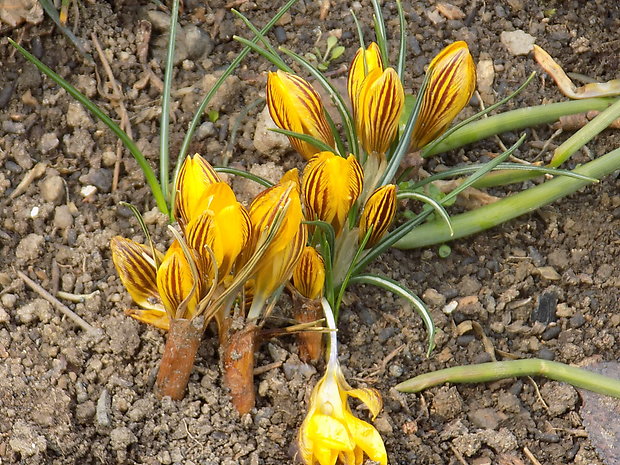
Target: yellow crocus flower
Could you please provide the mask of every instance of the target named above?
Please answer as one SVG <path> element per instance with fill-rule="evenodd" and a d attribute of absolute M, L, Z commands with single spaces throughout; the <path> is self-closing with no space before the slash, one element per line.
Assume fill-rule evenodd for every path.
<path fill-rule="evenodd" d="M 302 178 L 302 188 L 308 219 L 313 220 L 317 218 L 332 225 L 336 235 L 340 233 L 344 225 L 350 209 L 361 193 L 363 181 L 363 172 L 359 163 L 352 154 L 346 159 L 330 152 L 321 152 L 310 160 L 304 170 Z"/>
<path fill-rule="evenodd" d="M 182 165 L 175 182 L 175 188 L 176 192 L 174 210 L 174 215 L 176 219 L 182 226 L 187 224 L 196 216 L 204 210 L 202 200 L 205 190 L 212 184 L 221 182 L 221 180 L 213 168 L 204 158 L 197 154 L 193 156 L 187 156 Z"/>
<path fill-rule="evenodd" d="M 295 170 L 284 175 L 280 183 L 260 193 L 251 204 L 249 210 L 249 215 L 252 226 L 252 253 L 256 253 L 265 243 L 264 241 L 269 240 L 261 258 L 255 269 L 252 293 L 253 301 L 248 318 L 258 317 L 260 310 L 266 299 L 270 297 L 272 293 L 290 279 L 292 272 L 300 257 L 307 240 L 307 233 L 302 210 L 297 171 Z M 273 237 L 268 238 L 270 231 Z M 272 231 L 275 226 L 277 230 Z M 275 223 L 281 221 L 279 225 Z"/>
<path fill-rule="evenodd" d="M 357 101 L 357 96 L 362 83 L 368 74 L 376 69 L 383 71 L 383 64 L 379 48 L 377 44 L 373 42 L 365 50 L 360 47 L 357 52 L 350 66 L 348 75 L 347 88 L 350 100 L 355 109 L 355 105 Z"/>
<path fill-rule="evenodd" d="M 396 193 L 397 187 L 391 183 L 375 190 L 366 203 L 360 219 L 359 228 L 359 242 L 363 240 L 372 225 L 372 231 L 366 245 L 366 249 L 374 246 L 383 236 L 390 226 L 395 217 L 397 201 Z"/>
<path fill-rule="evenodd" d="M 431 62 L 428 69 L 428 83 L 423 95 L 422 106 L 412 133 L 410 145 L 410 150 L 418 150 L 441 135 L 447 128 L 456 116 L 470 100 L 475 88 L 476 78 L 476 71 L 474 62 L 466 43 L 462 41 L 457 41 L 443 49 Z"/>
<path fill-rule="evenodd" d="M 323 142 L 331 147 L 335 146 L 333 134 L 325 116 L 323 105 L 319 95 L 305 79 L 292 74 L 279 70 L 268 74 L 266 98 L 271 117 L 279 128 L 311 136 Z M 317 153 L 320 149 L 295 137 L 289 137 L 290 142 L 294 149 L 307 160 Z"/>
<path fill-rule="evenodd" d="M 335 465 L 337 461 L 345 465 L 363 465 L 365 455 L 382 465 L 387 465 L 387 455 L 384 443 L 377 430 L 370 424 L 354 416 L 348 404 L 348 397 L 355 397 L 368 407 L 374 419 L 382 407 L 382 399 L 375 389 L 352 389 L 345 380 L 336 356 L 330 356 L 326 373 L 313 390 L 310 401 L 310 408 L 298 434 L 301 458 L 306 465 Z"/>
<path fill-rule="evenodd" d="M 303 251 L 293 273 L 292 283 L 302 296 L 308 299 L 316 299 L 322 296 L 325 278 L 325 268 L 323 258 L 315 248 L 310 246 L 306 246 Z"/>

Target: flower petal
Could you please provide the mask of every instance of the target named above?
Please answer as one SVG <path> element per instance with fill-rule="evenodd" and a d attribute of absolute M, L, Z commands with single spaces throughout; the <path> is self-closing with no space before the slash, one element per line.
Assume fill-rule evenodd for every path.
<path fill-rule="evenodd" d="M 357 96 L 362 83 L 368 74 L 376 69 L 383 71 L 383 64 L 379 48 L 377 44 L 373 42 L 365 50 L 361 47 L 358 49 L 349 69 L 347 87 L 348 92 L 355 114 L 357 110 L 356 108 Z"/>
<path fill-rule="evenodd" d="M 175 184 L 176 192 L 174 210 L 174 215 L 177 220 L 182 226 L 188 224 L 190 220 L 202 211 L 201 200 L 207 187 L 215 183 L 221 182 L 219 177 L 211 165 L 202 157 L 198 153 L 193 156 L 187 156 L 184 161 L 178 174 Z"/>
<path fill-rule="evenodd" d="M 268 77 L 266 97 L 271 117 L 279 128 L 312 136 L 334 148 L 334 138 L 325 116 L 322 102 L 319 95 L 305 79 L 292 74 L 279 70 L 275 72 L 270 72 Z M 291 144 L 304 158 L 308 159 L 321 150 L 316 147 L 295 137 L 288 137 Z"/>
<path fill-rule="evenodd" d="M 357 418 L 349 412 L 345 412 L 345 421 L 350 434 L 355 444 L 365 452 L 371 460 L 378 462 L 382 465 L 387 465 L 387 454 L 384 443 L 379 433 L 373 426 L 366 422 Z"/>
<path fill-rule="evenodd" d="M 314 247 L 306 246 L 303 251 L 299 260 L 294 270 L 292 279 L 295 287 L 302 295 L 308 299 L 316 299 L 322 295 L 325 278 L 325 268 L 323 258 Z"/>
<path fill-rule="evenodd" d="M 158 311 L 163 308 L 156 284 L 156 271 L 150 248 L 119 236 L 116 236 L 111 239 L 110 246 L 112 254 L 112 259 L 121 281 L 135 302 L 143 308 Z M 160 253 L 156 251 L 160 262 L 162 258 Z"/>
<path fill-rule="evenodd" d="M 169 314 L 175 318 L 191 318 L 200 299 L 201 289 L 200 283 L 197 283 L 196 289 L 194 289 L 194 280 L 190 266 L 179 243 L 175 241 L 168 250 L 157 272 L 157 286 L 164 306 Z M 184 309 L 180 309 L 181 304 L 192 294 Z"/>
<path fill-rule="evenodd" d="M 401 81 L 396 72 L 391 67 L 383 71 L 379 68 L 375 68 L 366 77 L 362 83 L 356 96 L 356 112 L 355 116 L 357 133 L 363 148 L 368 153 L 385 154 L 389 148 L 397 133 L 400 115 L 404 104 L 404 92 Z"/>
<path fill-rule="evenodd" d="M 376 190 L 367 201 L 360 219 L 359 230 L 359 241 L 361 242 L 365 237 L 370 227 L 372 226 L 372 231 L 365 248 L 371 248 L 381 239 L 390 226 L 395 217 L 397 201 L 396 192 L 396 185 L 388 184 Z"/>
<path fill-rule="evenodd" d="M 351 155 L 346 159 L 330 152 L 321 152 L 311 159 L 304 170 L 302 180 L 302 189 L 309 220 L 319 219 L 331 224 L 336 234 L 340 233 L 344 225 L 350 209 L 359 196 L 362 189 L 363 177 L 363 171 L 355 157 Z"/>
<path fill-rule="evenodd" d="M 474 92 L 476 80 L 476 71 L 474 63 L 466 43 L 461 40 L 448 46 L 435 57 L 428 68 L 428 84 L 424 93 L 420 112 L 411 136 L 410 150 L 417 150 L 440 136 L 469 101 Z"/>
<path fill-rule="evenodd" d="M 383 402 L 381 396 L 377 390 L 370 388 L 359 388 L 357 389 L 353 389 L 346 391 L 347 395 L 354 397 L 358 399 L 368 407 L 372 414 L 373 420 L 378 414 L 383 406 Z"/>
<path fill-rule="evenodd" d="M 170 318 L 164 309 L 163 304 L 160 310 L 151 310 L 129 309 L 125 310 L 125 314 L 137 320 L 151 325 L 163 330 L 169 330 L 170 326 Z"/>

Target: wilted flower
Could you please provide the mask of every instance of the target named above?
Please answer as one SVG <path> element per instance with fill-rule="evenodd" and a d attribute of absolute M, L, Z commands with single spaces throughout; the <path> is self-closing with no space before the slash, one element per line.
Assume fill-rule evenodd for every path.
<path fill-rule="evenodd" d="M 348 404 L 348 397 L 355 397 L 367 406 L 374 419 L 382 407 L 382 399 L 375 389 L 352 389 L 345 380 L 336 356 L 330 356 L 326 373 L 315 387 L 311 395 L 309 411 L 300 429 L 298 436 L 301 457 L 306 465 L 334 465 L 338 459 L 345 465 L 362 465 L 365 453 L 370 459 L 383 465 L 387 465 L 387 453 L 382 439 L 377 430 L 370 424 L 354 416 Z"/>
<path fill-rule="evenodd" d="M 266 98 L 271 117 L 279 128 L 298 133 L 309 135 L 323 142 L 329 146 L 334 147 L 334 138 L 325 116 L 322 102 L 319 95 L 305 79 L 292 74 L 280 70 L 269 73 L 268 77 Z M 304 158 L 309 159 L 321 150 L 313 145 L 294 137 L 289 137 L 290 142 L 297 152 L 301 154 Z"/>
<path fill-rule="evenodd" d="M 476 78 L 476 71 L 474 63 L 466 43 L 462 41 L 457 41 L 443 49 L 431 62 L 428 69 L 428 83 L 423 95 L 422 105 L 411 136 L 410 150 L 415 150 L 424 146 L 441 135 L 456 116 L 470 100 L 475 88 Z"/>
<path fill-rule="evenodd" d="M 366 203 L 360 219 L 359 230 L 359 242 L 363 240 L 372 226 L 372 231 L 366 244 L 366 249 L 374 246 L 383 236 L 390 226 L 395 216 L 397 200 L 396 193 L 396 186 L 392 184 L 388 184 L 375 190 Z"/>
<path fill-rule="evenodd" d="M 341 232 L 350 209 L 359 196 L 362 188 L 363 178 L 363 172 L 359 163 L 352 154 L 346 159 L 330 152 L 320 152 L 308 162 L 302 177 L 302 188 L 308 220 L 318 219 L 332 225 L 337 236 Z"/>

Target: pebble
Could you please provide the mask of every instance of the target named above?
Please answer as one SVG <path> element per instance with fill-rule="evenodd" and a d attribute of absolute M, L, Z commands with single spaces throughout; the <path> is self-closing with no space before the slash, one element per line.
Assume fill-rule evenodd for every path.
<path fill-rule="evenodd" d="M 290 144 L 287 137 L 269 130 L 277 127 L 273 121 L 269 113 L 268 107 L 265 107 L 263 111 L 258 116 L 253 143 L 256 150 L 262 154 L 274 157 L 281 155 L 290 149 Z"/>
<path fill-rule="evenodd" d="M 545 292 L 539 296 L 537 308 L 531 313 L 530 320 L 533 322 L 540 322 L 546 324 L 557 321 L 556 308 L 557 310 L 557 295 L 552 292 Z"/>
<path fill-rule="evenodd" d="M 463 455 L 469 457 L 477 453 L 480 448 L 482 444 L 481 438 L 478 433 L 468 433 L 455 438 L 452 443 L 456 450 L 460 452 Z"/>
<path fill-rule="evenodd" d="M 65 191 L 65 185 L 63 180 L 60 176 L 56 175 L 52 175 L 47 177 L 41 182 L 40 189 L 41 194 L 44 200 L 54 203 L 58 203 L 62 201 L 64 197 Z"/>
<path fill-rule="evenodd" d="M 101 393 L 97 402 L 96 413 L 96 424 L 102 427 L 106 427 L 110 426 L 111 422 L 109 414 L 110 412 L 111 399 L 108 390 L 104 388 Z"/>
<path fill-rule="evenodd" d="M 77 405 L 75 411 L 76 418 L 77 422 L 82 424 L 86 424 L 90 423 L 95 416 L 96 411 L 96 407 L 93 401 L 87 401 Z"/>
<path fill-rule="evenodd" d="M 63 141 L 67 154 L 79 157 L 81 156 L 88 157 L 93 153 L 94 141 L 88 131 L 82 128 L 76 128 L 72 134 L 67 134 L 63 137 Z"/>
<path fill-rule="evenodd" d="M 53 149 L 57 148 L 60 142 L 58 138 L 56 133 L 50 132 L 51 133 L 46 133 L 42 135 L 39 144 L 39 148 L 42 153 L 45 154 L 49 153 Z"/>
<path fill-rule="evenodd" d="M 2 128 L 3 132 L 7 133 L 20 134 L 24 134 L 25 132 L 25 127 L 23 123 L 6 120 L 2 122 Z"/>
<path fill-rule="evenodd" d="M 435 414 L 446 419 L 452 419 L 456 417 L 461 413 L 463 406 L 463 401 L 458 391 L 454 386 L 450 388 L 441 388 L 432 400 L 432 408 Z"/>
<path fill-rule="evenodd" d="M 3 294 L 0 298 L 0 303 L 1 301 L 2 305 L 9 309 L 15 308 L 14 307 L 14 306 L 17 300 L 17 296 L 15 294 L 9 293 L 5 293 L 7 294 Z"/>
<path fill-rule="evenodd" d="M 42 435 L 38 434 L 35 428 L 23 420 L 18 419 L 13 426 L 11 437 L 9 440 L 9 445 L 13 451 L 25 457 L 30 457 L 43 452 L 47 449 L 47 443 L 46 438 Z"/>
<path fill-rule="evenodd" d="M 62 230 L 69 228 L 73 225 L 73 217 L 70 212 L 69 207 L 65 205 L 60 206 L 56 207 L 54 217 L 54 226 Z"/>
<path fill-rule="evenodd" d="M 82 184 L 95 186 L 99 191 L 106 192 L 110 192 L 112 185 L 113 173 L 110 169 L 102 168 L 97 169 L 93 168 L 87 174 L 80 177 L 79 180 Z"/>
<path fill-rule="evenodd" d="M 557 325 L 548 328 L 542 333 L 541 338 L 545 341 L 549 341 L 549 340 L 557 338 L 561 331 L 561 326 Z"/>
<path fill-rule="evenodd" d="M 553 417 L 560 415 L 574 408 L 578 398 L 576 390 L 569 384 L 552 381 L 549 381 L 540 388 L 540 392 L 543 398 L 547 402 L 549 415 Z"/>
<path fill-rule="evenodd" d="M 16 316 L 19 321 L 24 324 L 28 324 L 39 320 L 46 322 L 50 320 L 53 314 L 51 304 L 46 300 L 38 298 L 27 303 L 16 310 Z"/>
<path fill-rule="evenodd" d="M 584 325 L 586 321 L 585 318 L 582 313 L 578 313 L 569 319 L 569 327 L 575 329 L 579 328 Z"/>
<path fill-rule="evenodd" d="M 38 258 L 43 248 L 44 241 L 44 237 L 37 234 L 31 233 L 22 239 L 17 246 L 15 253 L 18 262 L 24 262 L 32 260 Z"/>
<path fill-rule="evenodd" d="M 4 308 L 0 307 L 0 324 L 8 324 L 10 321 L 10 316 L 9 314 Z"/>
<path fill-rule="evenodd" d="M 516 449 L 518 446 L 518 441 L 514 434 L 506 428 L 500 428 L 500 431 L 486 430 L 482 431 L 480 434 L 482 441 L 497 452 L 500 453 L 504 453 Z"/>
<path fill-rule="evenodd" d="M 275 35 L 278 42 L 278 43 L 283 44 L 285 43 L 287 39 L 287 35 L 285 30 L 282 26 L 277 26 L 274 30 Z"/>
<path fill-rule="evenodd" d="M 110 444 L 113 450 L 124 450 L 128 448 L 133 443 L 137 442 L 137 438 L 129 428 L 123 426 L 113 429 L 110 433 Z"/>
<path fill-rule="evenodd" d="M 493 62 L 491 59 L 484 59 L 479 61 L 476 68 L 477 86 L 479 91 L 482 96 L 485 103 L 490 104 L 494 103 L 493 87 L 495 72 Z"/>
<path fill-rule="evenodd" d="M 210 36 L 197 26 L 192 24 L 191 24 L 184 27 L 182 31 L 183 33 L 183 39 L 187 52 L 188 59 L 196 60 L 205 56 L 209 56 L 212 52 L 214 48 L 214 43 Z"/>
<path fill-rule="evenodd" d="M 446 297 L 433 288 L 428 288 L 423 292 L 422 297 L 426 304 L 434 306 L 441 307 L 446 304 Z"/>
<path fill-rule="evenodd" d="M 90 128 L 93 124 L 92 120 L 84 108 L 81 104 L 76 102 L 71 102 L 68 107 L 66 114 L 67 126 L 74 128 Z"/>
<path fill-rule="evenodd" d="M 538 351 L 537 356 L 538 358 L 551 361 L 555 359 L 555 355 L 554 352 L 549 349 L 545 347 L 543 347 Z"/>
<path fill-rule="evenodd" d="M 512 55 L 516 56 L 521 55 L 526 55 L 530 53 L 536 40 L 534 37 L 521 30 L 517 30 L 515 31 L 503 31 L 500 36 L 500 39 L 502 43 Z"/>
<path fill-rule="evenodd" d="M 208 137 L 214 136 L 216 134 L 215 127 L 214 123 L 208 121 L 201 124 L 196 131 L 195 136 L 196 140 L 202 140 Z"/>
<path fill-rule="evenodd" d="M 492 408 L 479 408 L 481 409 L 476 409 L 469 412 L 468 416 L 473 425 L 479 428 L 495 430 L 498 426 L 503 417 L 500 414 Z"/>
<path fill-rule="evenodd" d="M 131 420 L 135 422 L 139 422 L 146 418 L 153 410 L 153 405 L 152 401 L 142 398 L 144 399 L 137 399 L 133 404 L 127 415 Z"/>
<path fill-rule="evenodd" d="M 150 22 L 155 30 L 162 31 L 168 31 L 170 24 L 170 15 L 161 11 L 153 10 L 149 10 L 147 13 L 147 17 Z"/>

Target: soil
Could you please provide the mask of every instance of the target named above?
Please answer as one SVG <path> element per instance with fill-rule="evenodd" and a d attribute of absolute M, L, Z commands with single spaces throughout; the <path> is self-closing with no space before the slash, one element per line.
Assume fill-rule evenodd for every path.
<path fill-rule="evenodd" d="M 123 151 L 117 187 L 113 186 L 117 141 L 111 133 L 7 44 L 8 35 L 25 45 L 118 120 L 120 100 L 109 97 L 108 79 L 92 40 L 95 33 L 120 87 L 135 140 L 156 167 L 160 87 L 151 74 L 161 79 L 166 14 L 151 2 L 80 2 L 76 30 L 97 65 L 84 59 L 47 17 L 42 23 L 0 30 L 0 124 L 0 464 L 293 464 L 295 434 L 304 416 L 309 393 L 323 369 L 300 363 L 294 337 L 283 337 L 264 344 L 257 353 L 257 407 L 241 418 L 232 409 L 220 377 L 216 338 L 209 331 L 200 350 L 185 400 L 156 399 L 151 389 L 166 335 L 122 314 L 132 304 L 113 269 L 108 243 L 115 234 L 143 241 L 141 229 L 122 201 L 131 202 L 143 213 L 154 237 L 164 246 L 170 238 L 134 160 Z M 620 275 L 620 180 L 617 173 L 559 202 L 487 232 L 453 243 L 450 256 L 439 259 L 437 248 L 390 252 L 372 267 L 409 287 L 427 301 L 438 327 L 437 349 L 425 357 L 426 331 L 411 307 L 381 290 L 351 287 L 340 323 L 341 360 L 351 384 L 379 388 L 386 404 L 375 424 L 384 437 L 391 464 L 521 464 L 538 463 L 612 464 L 582 421 L 582 398 L 573 387 L 544 379 L 511 379 L 489 384 L 434 387 L 420 394 L 399 394 L 392 386 L 414 375 L 454 365 L 489 361 L 488 353 L 467 322 L 479 323 L 494 348 L 519 357 L 538 357 L 576 364 L 620 359 Z M 410 33 L 406 85 L 410 92 L 420 85 L 425 65 L 446 43 L 466 39 L 476 60 L 492 60 L 495 78 L 484 103 L 505 96 L 537 68 L 531 55 L 513 56 L 499 39 L 502 31 L 525 30 L 567 69 L 601 81 L 617 78 L 620 6 L 616 1 L 568 2 L 517 0 L 502 2 L 452 1 L 465 15 L 441 13 L 428 1 L 403 1 Z M 283 167 L 301 166 L 298 156 L 289 150 L 256 151 L 253 139 L 270 64 L 252 55 L 227 84 L 214 107 L 220 119 L 202 124 L 191 148 L 218 165 L 226 148 L 232 150 L 230 164 L 277 177 Z M 180 22 L 186 32 L 175 72 L 171 146 L 175 154 L 195 106 L 216 74 L 241 50 L 232 35 L 250 35 L 224 2 L 186 0 Z M 340 29 L 345 55 L 329 65 L 335 79 L 341 76 L 358 45 L 349 8 L 354 9 L 370 38 L 371 10 L 369 2 L 333 2 L 325 20 L 320 20 L 320 2 L 300 1 L 269 36 L 274 42 L 301 53 L 311 52 L 318 35 Z M 81 301 L 60 300 L 102 334 L 93 336 L 84 331 L 25 284 L 16 273 L 22 272 L 44 289 L 88 296 Z M 564 100 L 548 77 L 541 74 L 506 109 Z M 463 163 L 500 150 L 494 138 L 431 160 L 428 165 Z M 608 130 L 573 157 L 570 167 L 620 146 L 620 134 Z M 278 5 L 241 0 L 233 3 L 258 25 L 265 24 Z M 531 161 L 554 130 L 537 126 L 516 156 Z M 148 19 L 154 26 L 145 63 L 140 60 L 140 29 Z M 384 2 L 388 29 L 395 37 L 398 25 L 394 2 Z M 463 113 L 471 114 L 480 107 L 476 97 Z M 507 146 L 519 135 L 501 135 Z M 534 320 L 543 312 L 550 323 Z M 566 131 L 552 145 L 568 138 Z"/>

